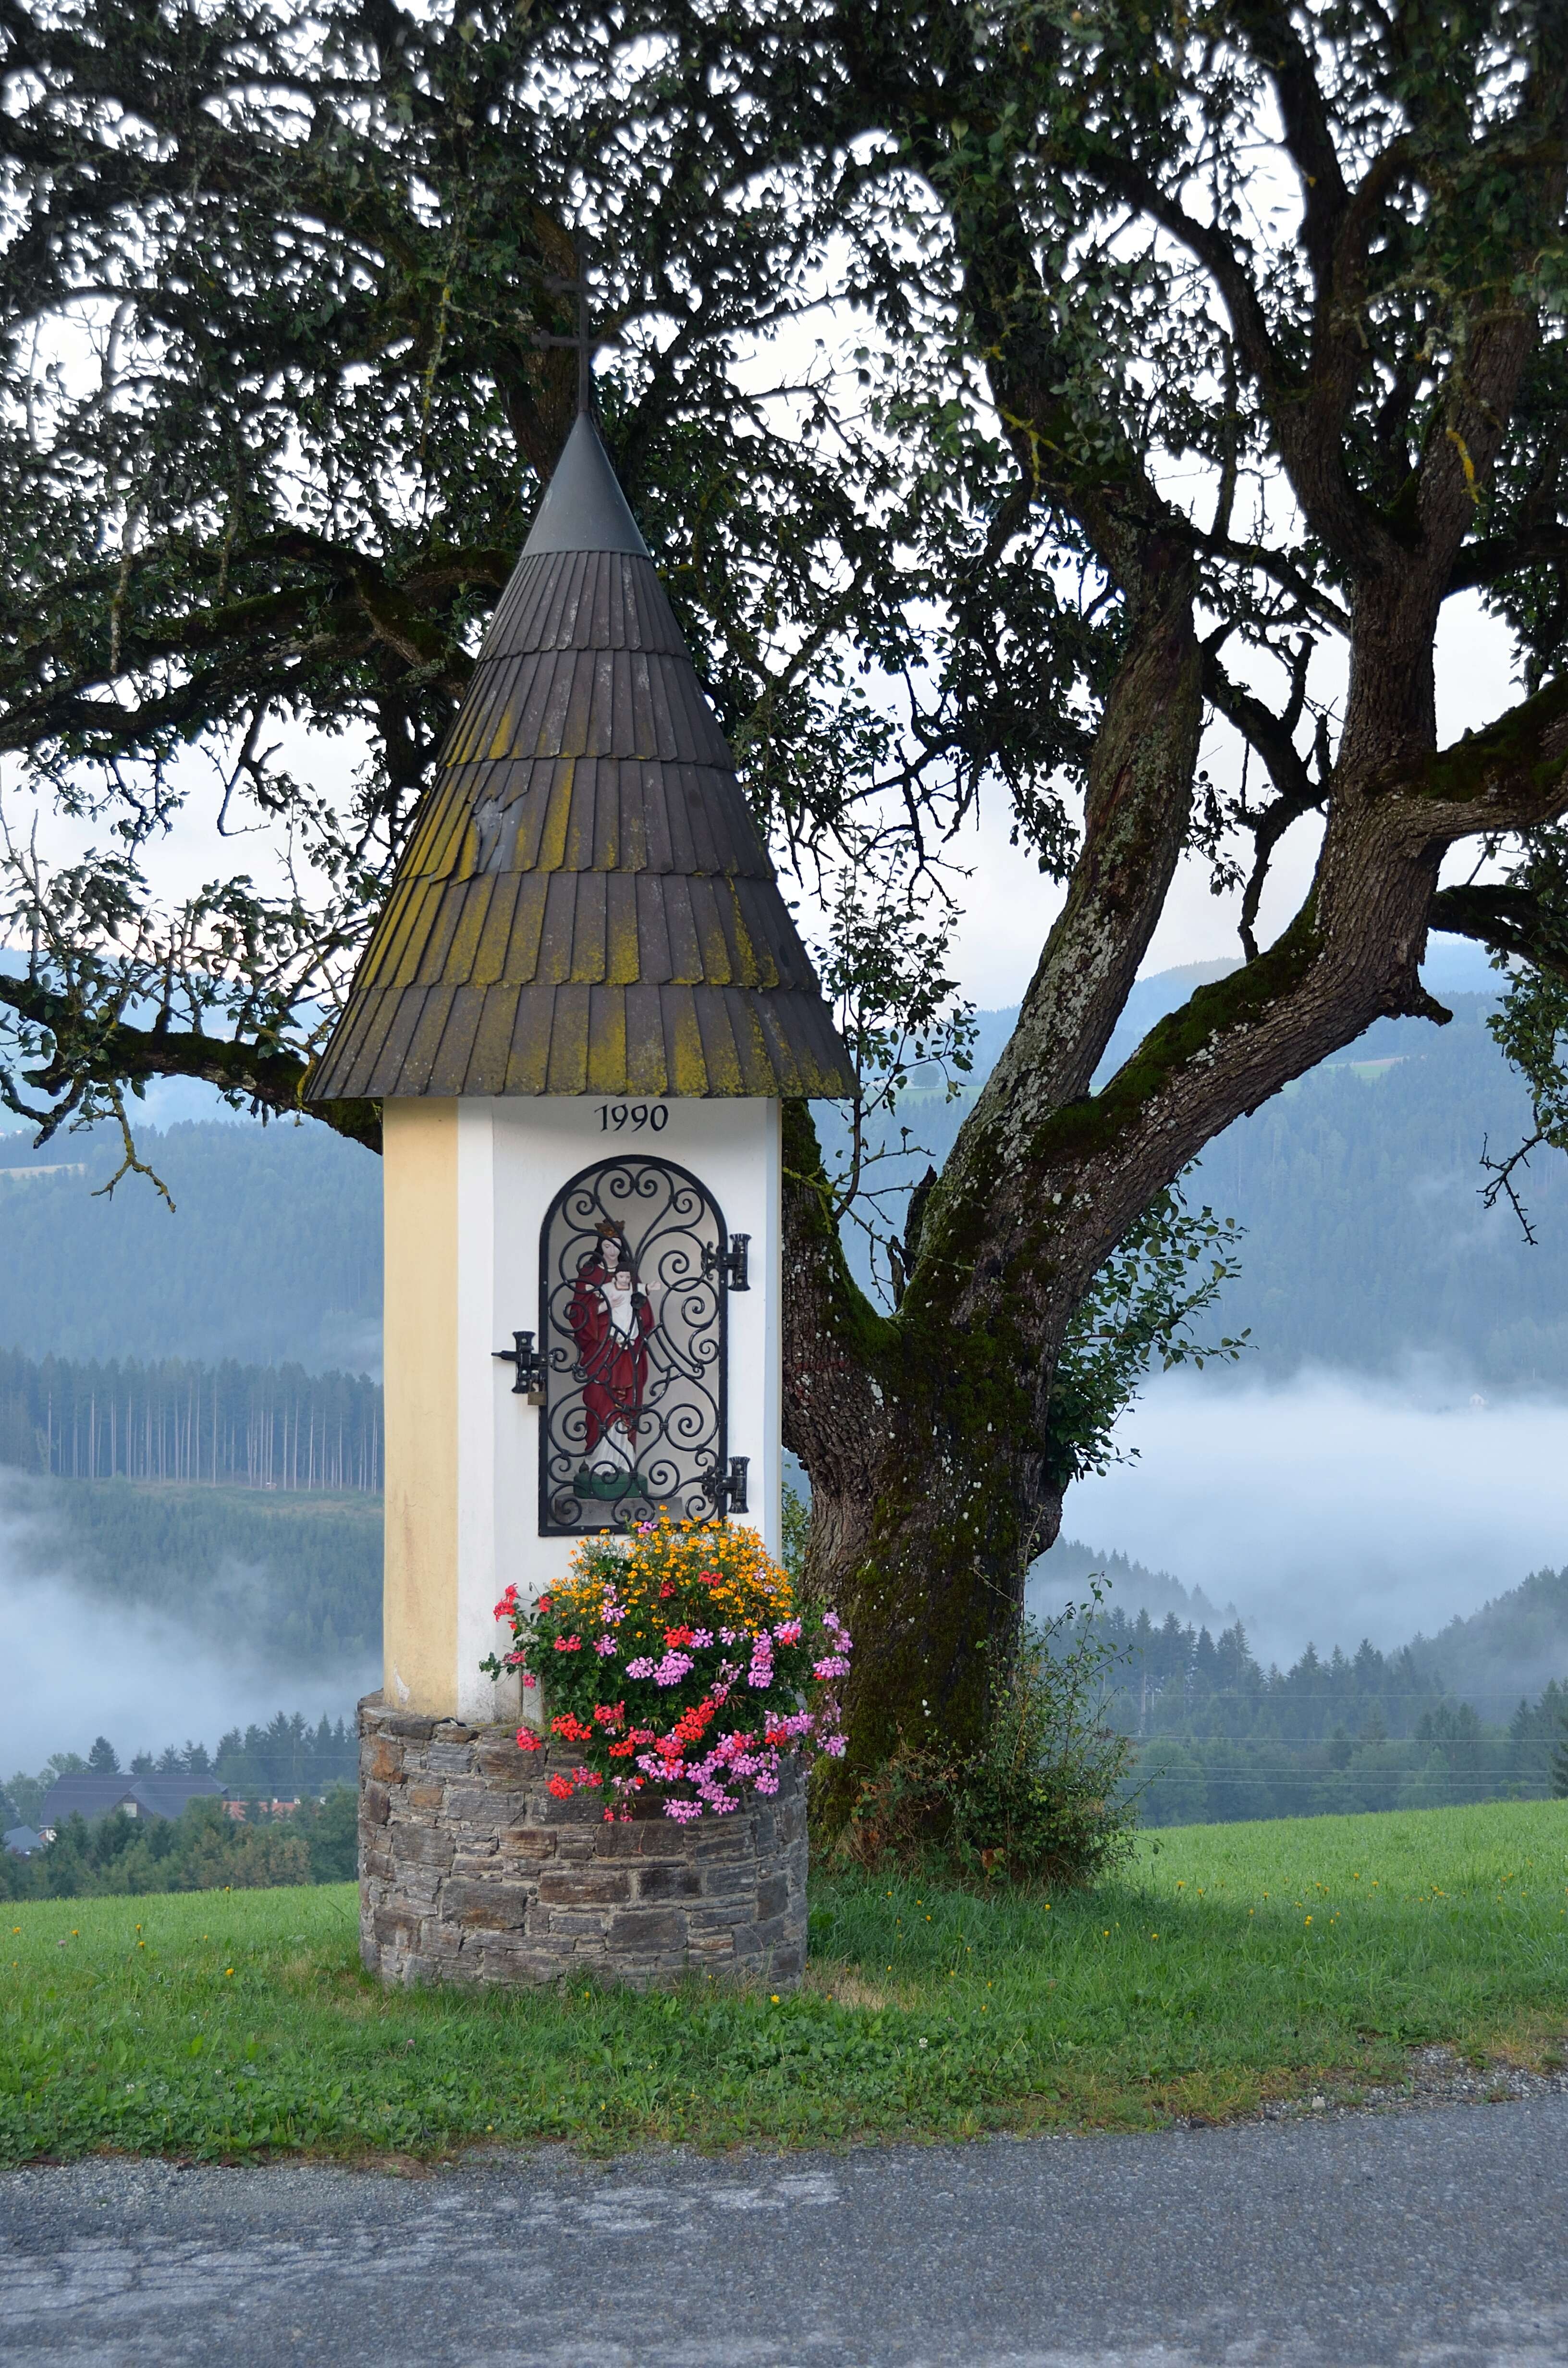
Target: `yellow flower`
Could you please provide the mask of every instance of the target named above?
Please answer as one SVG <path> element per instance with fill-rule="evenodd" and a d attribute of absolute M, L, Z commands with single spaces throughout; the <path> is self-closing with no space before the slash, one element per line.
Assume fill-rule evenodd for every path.
<path fill-rule="evenodd" d="M 562 1614 L 600 1621 L 611 1588 L 624 1616 L 622 1637 L 640 1636 L 667 1622 L 676 1599 L 700 1589 L 700 1607 L 719 1624 L 754 1632 L 789 1615 L 795 1606 L 789 1576 L 774 1562 L 755 1532 L 717 1522 L 671 1522 L 666 1515 L 645 1535 L 636 1535 L 608 1554 L 600 1540 L 584 1541 L 573 1554 L 570 1575 L 551 1591 Z"/>

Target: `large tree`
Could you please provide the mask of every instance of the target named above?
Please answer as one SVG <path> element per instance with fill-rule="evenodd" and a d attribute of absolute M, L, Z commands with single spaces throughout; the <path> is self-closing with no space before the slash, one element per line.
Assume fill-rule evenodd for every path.
<path fill-rule="evenodd" d="M 301 22 L 260 7 L 9 4 L 0 15 L 8 54 L 4 739 L 55 803 L 117 835 L 118 854 L 51 871 L 17 837 L 10 923 L 33 957 L 0 987 L 21 1042 L 6 1090 L 45 1121 L 114 1107 L 128 1080 L 195 1073 L 278 1110 L 293 1106 L 323 997 L 360 940 L 570 407 L 569 290 L 593 222 L 600 290 L 623 348 L 605 371 L 605 426 L 764 816 L 785 857 L 844 882 L 838 955 L 872 1082 L 899 1075 L 901 1031 L 940 1020 L 941 935 L 919 919 L 946 833 L 980 791 L 1002 795 L 1061 899 L 1011 1042 L 895 1244 L 896 1306 L 874 1306 L 852 1281 L 808 1112 L 790 1113 L 786 1432 L 812 1474 L 813 1560 L 861 1635 L 846 1780 L 926 1716 L 972 1730 L 1039 1552 L 1140 1350 L 1169 1333 L 1185 1303 L 1163 1196 L 1211 1136 L 1387 1012 L 1439 1013 L 1418 977 L 1434 921 L 1527 961 L 1508 1026 L 1556 1133 L 1568 754 L 1562 333 L 1568 21 L 1555 6 L 1251 0 L 1229 6 L 668 4 L 587 14 L 332 6 Z M 1239 892 L 1242 966 L 1163 1022 L 1100 1091 L 1089 1087 L 1187 853 Z M 193 746 L 214 752 L 231 809 L 293 835 L 300 887 L 271 898 L 231 879 L 174 915 L 153 908 L 142 854 L 190 783 Z M 1438 748 L 1433 655 L 1445 601 L 1479 594 L 1517 636 L 1523 695 L 1496 725 Z M 367 754 L 351 793 L 331 797 L 279 769 L 278 717 L 355 733 Z M 1321 833 L 1311 893 L 1272 944 L 1259 939 L 1263 882 L 1293 825 Z M 816 357 L 798 322 L 821 293 L 859 309 L 865 348 L 848 373 Z M 1210 726 L 1248 752 L 1238 780 L 1201 761 Z M 1439 887 L 1444 856 L 1467 843 L 1480 860 L 1468 885 Z M 863 927 L 867 871 L 903 932 Z M 369 1142 L 374 1110 L 335 1116 Z"/>

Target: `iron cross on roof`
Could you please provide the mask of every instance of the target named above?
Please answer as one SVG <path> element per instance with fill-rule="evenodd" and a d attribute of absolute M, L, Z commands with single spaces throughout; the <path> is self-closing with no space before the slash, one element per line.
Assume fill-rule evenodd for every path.
<path fill-rule="evenodd" d="M 591 415 L 593 399 L 592 360 L 599 350 L 619 350 L 621 342 L 617 336 L 598 335 L 592 329 L 589 317 L 590 290 L 585 240 L 579 234 L 577 245 L 579 268 L 578 277 L 551 275 L 542 283 L 552 293 L 575 295 L 577 300 L 577 325 L 574 335 L 555 335 L 541 331 L 534 333 L 532 342 L 542 348 L 574 348 L 578 356 L 577 411 L 580 416 Z"/>

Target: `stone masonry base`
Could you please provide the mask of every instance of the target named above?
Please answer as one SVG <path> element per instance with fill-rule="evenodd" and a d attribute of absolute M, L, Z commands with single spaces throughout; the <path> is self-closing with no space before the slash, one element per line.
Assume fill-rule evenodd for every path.
<path fill-rule="evenodd" d="M 805 1956 L 807 1847 L 803 1787 L 798 1769 L 787 1763 L 778 1794 L 725 1816 L 684 1825 L 643 1810 L 630 1823 L 605 1823 L 601 1797 L 586 1792 L 558 1801 L 547 1793 L 547 1777 L 566 1763 L 551 1753 L 519 1753 L 513 1726 L 473 1727 L 392 1711 L 374 1694 L 359 1704 L 360 1957 L 387 1982 L 458 1981 L 523 1986 L 583 1973 L 639 1987 L 665 1987 L 692 1973 L 784 1988 L 798 1983 Z"/>

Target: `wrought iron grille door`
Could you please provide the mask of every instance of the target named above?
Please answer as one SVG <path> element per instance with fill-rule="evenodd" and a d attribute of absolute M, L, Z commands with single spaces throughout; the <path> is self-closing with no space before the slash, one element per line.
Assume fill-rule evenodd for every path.
<path fill-rule="evenodd" d="M 553 1201 L 542 1229 L 540 1304 L 544 1401 L 540 1425 L 540 1531 L 548 1535 L 577 1535 L 629 1526 L 667 1510 L 675 1519 L 708 1519 L 725 1502 L 727 1366 L 725 1278 L 734 1260 L 720 1208 L 695 1177 L 667 1161 L 625 1155 L 598 1164 L 574 1178 Z"/>

